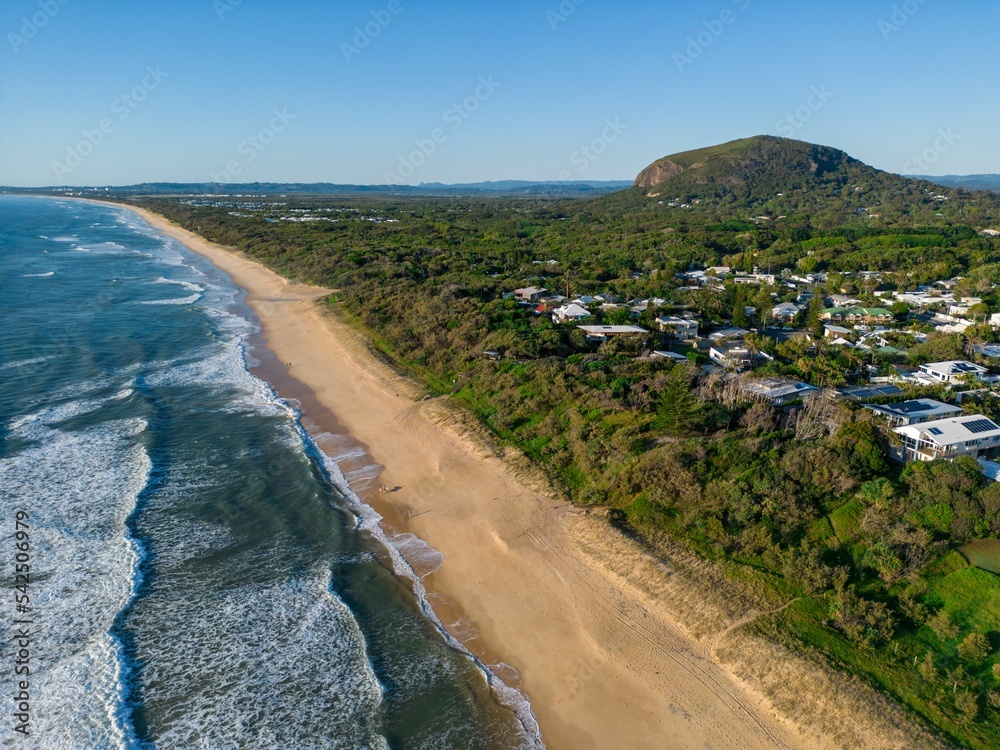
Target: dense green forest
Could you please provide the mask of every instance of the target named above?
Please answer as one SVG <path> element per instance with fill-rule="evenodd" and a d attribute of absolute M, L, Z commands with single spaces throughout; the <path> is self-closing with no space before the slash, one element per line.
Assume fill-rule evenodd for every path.
<path fill-rule="evenodd" d="M 761 328 L 773 303 L 797 296 L 789 287 L 685 287 L 675 274 L 716 264 L 788 274 L 828 271 L 824 292 L 848 292 L 875 303 L 877 290 L 905 289 L 961 275 L 957 293 L 982 297 L 987 310 L 1000 310 L 1000 240 L 979 233 L 1000 223 L 1000 196 L 949 189 L 900 178 L 824 151 L 825 167 L 813 170 L 798 151 L 782 156 L 768 141 L 765 154 L 742 150 L 738 170 L 729 161 L 686 170 L 654 187 L 637 187 L 595 200 L 362 196 L 303 196 L 214 199 L 146 198 L 139 203 L 218 243 L 234 246 L 285 275 L 336 289 L 328 304 L 365 329 L 388 356 L 432 390 L 470 409 L 498 438 L 520 448 L 577 504 L 608 507 L 611 521 L 633 535 L 665 531 L 709 559 L 728 560 L 793 604 L 752 626 L 795 647 L 817 653 L 895 697 L 957 744 L 980 748 L 1000 747 L 1000 577 L 969 564 L 957 550 L 973 540 L 1000 537 L 1000 486 L 984 479 L 973 460 L 900 465 L 887 458 L 893 436 L 856 404 L 823 398 L 779 408 L 748 400 L 736 380 L 702 369 L 703 355 L 683 347 L 690 365 L 641 357 L 652 348 L 666 348 L 651 322 L 658 313 L 691 312 L 705 328 L 733 323 Z M 862 381 L 867 363 L 881 366 L 969 356 L 969 344 L 995 338 L 991 329 L 980 325 L 961 335 L 931 334 L 923 344 L 907 337 L 922 326 L 903 309 L 898 311 L 901 355 L 871 356 L 793 337 L 749 336 L 748 343 L 773 355 L 764 373 L 794 376 L 821 387 Z M 572 324 L 561 325 L 504 295 L 529 283 L 572 297 L 606 292 L 627 299 L 662 298 L 637 317 L 650 336 L 592 346 Z M 967 400 L 964 408 L 997 416 L 1000 407 L 990 395 Z M 634 322 L 626 308 L 594 315 L 603 322 Z M 863 270 L 884 272 L 879 280 L 850 275 Z"/>

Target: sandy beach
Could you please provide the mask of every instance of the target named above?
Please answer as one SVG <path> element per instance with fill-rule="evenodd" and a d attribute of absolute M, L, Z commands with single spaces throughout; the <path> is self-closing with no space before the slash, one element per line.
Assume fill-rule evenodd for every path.
<path fill-rule="evenodd" d="M 716 749 L 826 748 L 841 745 L 813 728 L 802 728 L 779 716 L 769 701 L 721 665 L 714 655 L 720 641 L 745 612 L 735 602 L 727 615 L 724 601 L 699 620 L 698 605 L 680 617 L 683 595 L 675 589 L 683 574 L 648 556 L 602 521 L 540 492 L 531 477 L 495 455 L 438 399 L 420 399 L 420 390 L 370 353 L 358 332 L 316 304 L 329 290 L 291 283 L 251 260 L 210 243 L 156 215 L 138 209 L 149 223 L 208 259 L 247 291 L 247 302 L 261 319 L 265 341 L 275 356 L 271 380 L 281 394 L 301 400 L 305 424 L 312 433 L 347 434 L 369 454 L 364 460 L 385 467 L 380 475 L 355 487 L 384 517 L 388 534 L 412 533 L 443 554 L 443 565 L 423 579 L 445 624 L 480 658 L 528 696 L 547 747 L 555 749 L 623 748 Z M 379 483 L 399 490 L 380 496 Z"/>

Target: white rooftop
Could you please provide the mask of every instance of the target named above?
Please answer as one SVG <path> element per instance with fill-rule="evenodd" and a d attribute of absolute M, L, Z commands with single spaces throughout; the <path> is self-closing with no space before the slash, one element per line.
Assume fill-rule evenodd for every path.
<path fill-rule="evenodd" d="M 577 327 L 589 334 L 614 334 L 637 333 L 647 333 L 646 329 L 633 325 L 582 325 Z"/>
<path fill-rule="evenodd" d="M 950 418 L 899 427 L 893 430 L 897 433 L 915 440 L 925 440 L 942 447 L 987 438 L 995 438 L 1000 437 L 1000 427 L 991 420 L 981 415 L 967 415 L 959 417 Z"/>
<path fill-rule="evenodd" d="M 927 371 L 931 371 L 938 372 L 945 375 L 955 375 L 967 373 L 981 374 L 987 372 L 988 368 L 963 360 L 946 361 L 930 363 L 920 366 Z"/>

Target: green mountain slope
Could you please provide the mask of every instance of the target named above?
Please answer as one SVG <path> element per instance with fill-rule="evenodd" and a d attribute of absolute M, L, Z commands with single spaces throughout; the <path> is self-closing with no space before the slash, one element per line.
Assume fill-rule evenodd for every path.
<path fill-rule="evenodd" d="M 772 136 L 757 136 L 663 157 L 640 172 L 632 188 L 601 199 L 598 212 L 668 215 L 684 211 L 688 221 L 696 223 L 701 219 L 760 218 L 767 223 L 783 221 L 788 225 L 822 228 L 865 222 L 873 226 L 928 225 L 965 225 L 984 228 L 1000 221 L 1000 195 L 939 185 L 878 170 L 835 148 Z"/>

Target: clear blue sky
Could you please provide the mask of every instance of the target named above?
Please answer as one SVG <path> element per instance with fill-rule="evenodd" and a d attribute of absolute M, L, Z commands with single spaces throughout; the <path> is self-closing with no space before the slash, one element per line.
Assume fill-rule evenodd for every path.
<path fill-rule="evenodd" d="M 1000 172 L 1000 44 L 1000 4 L 994 0 L 715 0 L 708 2 L 653 0 L 445 0 L 353 2 L 309 0 L 2 0 L 0 15 L 0 185 L 125 184 L 143 181 L 325 181 L 342 183 L 455 182 L 497 179 L 631 179 L 646 163 L 670 153 L 760 133 L 780 134 L 838 147 L 873 165 L 894 172 L 959 173 Z M 355 28 L 367 25 L 374 36 L 356 39 Z"/>

